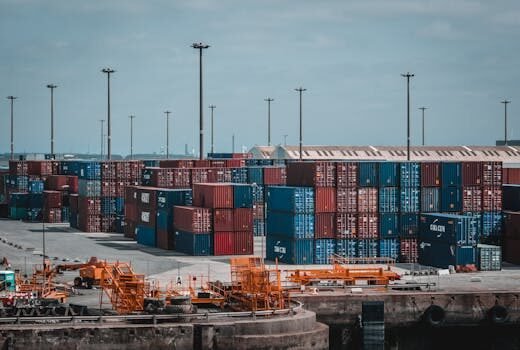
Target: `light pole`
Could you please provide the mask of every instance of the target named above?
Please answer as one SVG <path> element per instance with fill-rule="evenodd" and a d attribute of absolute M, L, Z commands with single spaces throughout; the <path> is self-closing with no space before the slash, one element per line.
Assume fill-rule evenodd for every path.
<path fill-rule="evenodd" d="M 407 159 L 409 162 L 410 158 L 410 90 L 409 85 L 411 76 L 412 78 L 415 75 L 408 72 L 405 74 L 401 74 L 401 76 L 406 78 L 407 80 Z"/>
<path fill-rule="evenodd" d="M 269 98 L 264 99 L 268 104 L 268 146 L 271 146 L 271 125 L 270 108 L 271 102 L 275 99 L 267 97 Z"/>
<path fill-rule="evenodd" d="M 211 46 L 201 43 L 192 43 L 191 47 L 199 50 L 199 114 L 200 112 L 199 119 L 199 146 L 200 150 L 199 159 L 202 160 L 204 159 L 203 136 L 204 129 L 203 128 L 203 83 L 202 60 L 202 53 L 203 49 L 207 49 Z"/>
<path fill-rule="evenodd" d="M 295 91 L 299 92 L 299 117 L 300 122 L 299 129 L 299 156 L 300 162 L 302 159 L 302 93 L 307 90 L 306 89 L 301 87 L 297 88 L 296 87 Z"/>
<path fill-rule="evenodd" d="M 130 159 L 133 160 L 133 119 L 136 118 L 134 115 L 130 115 L 129 117 L 130 121 Z"/>
<path fill-rule="evenodd" d="M 111 120 L 110 115 L 111 111 L 110 108 L 110 74 L 115 73 L 115 70 L 114 70 L 110 68 L 103 68 L 102 72 L 107 74 L 107 160 L 111 160 Z"/>
<path fill-rule="evenodd" d="M 168 111 L 163 112 L 166 114 L 166 159 L 169 159 L 169 116 L 171 112 L 171 111 L 166 110 Z"/>
<path fill-rule="evenodd" d="M 214 151 L 214 109 L 217 107 L 214 105 L 210 105 L 209 107 L 211 110 L 211 152 L 213 155 Z"/>
<path fill-rule="evenodd" d="M 287 140 L 288 134 L 285 134 L 283 135 L 284 139 L 284 146 L 287 146 Z"/>
<path fill-rule="evenodd" d="M 13 111 L 13 103 L 16 98 L 17 100 L 17 97 L 13 96 L 9 96 L 6 98 L 10 100 L 10 108 L 11 116 L 10 114 L 11 119 L 10 132 L 10 159 L 13 160 L 14 154 L 14 129 L 13 122 L 14 124 Z"/>
<path fill-rule="evenodd" d="M 504 130 L 504 143 L 507 147 L 508 142 L 507 139 L 507 104 L 511 103 L 512 102 L 506 99 L 500 102 L 504 104 L 504 115 L 505 119 Z"/>
<path fill-rule="evenodd" d="M 424 106 L 423 107 L 419 107 L 420 110 L 422 110 L 422 146 L 425 146 L 425 110 L 429 108 Z"/>
<path fill-rule="evenodd" d="M 54 103 L 53 92 L 56 87 L 57 89 L 57 85 L 53 84 L 49 84 L 48 83 L 47 88 L 49 88 L 51 92 L 51 156 L 54 160 Z"/>
<path fill-rule="evenodd" d="M 100 139 L 101 143 L 100 152 L 100 160 L 103 160 L 104 148 L 104 124 L 105 120 L 104 119 L 100 119 L 102 120 L 99 120 L 101 124 L 101 135 Z"/>

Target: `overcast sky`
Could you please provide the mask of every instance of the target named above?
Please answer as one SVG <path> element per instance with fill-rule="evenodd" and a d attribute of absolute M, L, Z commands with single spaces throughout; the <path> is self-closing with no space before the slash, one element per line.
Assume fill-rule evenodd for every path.
<path fill-rule="evenodd" d="M 231 137 L 236 134 L 236 147 L 267 143 L 267 96 L 272 97 L 272 141 L 281 144 L 285 133 L 289 144 L 298 144 L 299 101 L 294 88 L 301 86 L 307 89 L 303 97 L 304 144 L 343 145 L 406 145 L 406 80 L 399 75 L 408 71 L 416 75 L 411 81 L 412 144 L 421 144 L 421 119 L 418 107 L 426 105 L 426 143 L 437 145 L 490 145 L 504 136 L 504 110 L 500 101 L 505 98 L 513 100 L 508 109 L 510 138 L 520 138 L 520 59 L 520 1 L 411 0 L 315 1 L 293 0 L 252 1 L 240 0 L 87 0 L 0 0 L 0 140 L 0 153 L 9 151 L 9 102 L 4 96 L 13 95 L 20 97 L 15 102 L 15 152 L 48 152 L 50 148 L 50 92 L 46 84 L 55 82 L 56 152 L 100 152 L 100 119 L 106 118 L 106 75 L 99 71 L 107 66 L 118 71 L 111 78 L 113 153 L 129 153 L 129 115 L 134 115 L 134 152 L 160 152 L 165 143 L 165 109 L 171 110 L 170 148 L 176 153 L 183 153 L 185 144 L 198 152 L 198 55 L 190 45 L 201 40 L 211 46 L 204 54 L 205 149 L 209 151 L 209 104 L 215 104 L 215 147 L 218 152 L 231 152 Z"/>

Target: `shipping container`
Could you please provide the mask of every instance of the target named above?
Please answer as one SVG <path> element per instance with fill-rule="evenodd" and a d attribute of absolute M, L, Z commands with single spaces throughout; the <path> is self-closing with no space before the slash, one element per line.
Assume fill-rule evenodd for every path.
<path fill-rule="evenodd" d="M 476 236 L 478 240 L 479 239 L 482 237 L 482 212 L 463 212 L 462 215 L 467 216 L 469 216 L 473 218 L 475 222 L 475 231 L 476 229 L 475 238 Z"/>
<path fill-rule="evenodd" d="M 502 268 L 502 249 L 500 246 L 481 244 L 477 244 L 477 267 L 482 271 L 500 271 Z"/>
<path fill-rule="evenodd" d="M 378 257 L 378 241 L 374 239 L 362 239 L 358 240 L 358 257 L 361 258 L 365 258 Z"/>
<path fill-rule="evenodd" d="M 476 250 L 474 245 L 466 246 L 455 245 L 444 242 L 429 242 L 421 240 L 419 244 L 419 263 L 422 265 L 431 266 L 441 268 L 448 268 L 450 265 L 455 267 L 460 266 L 471 265 L 476 263 Z"/>
<path fill-rule="evenodd" d="M 336 232 L 335 226 L 336 220 L 336 213 L 315 213 L 315 239 L 322 239 L 335 238 Z"/>
<path fill-rule="evenodd" d="M 43 193 L 44 207 L 47 208 L 60 208 L 62 205 L 62 193 L 58 191 L 44 191 Z"/>
<path fill-rule="evenodd" d="M 502 192 L 503 200 L 503 211 L 520 211 L 520 185 L 502 185 L 503 194 Z"/>
<path fill-rule="evenodd" d="M 80 179 L 89 180 L 101 180 L 101 166 L 99 162 L 94 162 L 84 161 L 79 163 L 79 173 L 78 175 Z M 72 175 L 76 175 L 74 174 L 69 174 Z"/>
<path fill-rule="evenodd" d="M 276 166 L 272 167 L 264 167 L 263 170 L 263 184 L 266 185 L 286 185 L 287 181 L 287 175 L 286 168 L 285 166 L 279 167 L 281 166 Z"/>
<path fill-rule="evenodd" d="M 254 219 L 253 222 L 253 230 L 254 236 L 265 236 L 265 222 L 264 220 Z"/>
<path fill-rule="evenodd" d="M 440 166 L 440 162 L 421 162 L 421 187 L 436 187 L 441 185 Z"/>
<path fill-rule="evenodd" d="M 233 255 L 253 255 L 254 246 L 253 235 L 251 231 L 239 231 L 234 232 L 234 236 Z"/>
<path fill-rule="evenodd" d="M 264 204 L 264 198 L 265 187 L 261 185 L 256 185 L 258 186 L 252 186 L 252 190 L 253 204 Z"/>
<path fill-rule="evenodd" d="M 42 211 L 43 214 L 43 218 L 44 222 L 49 223 L 60 223 L 62 222 L 61 213 L 61 208 L 46 208 Z"/>
<path fill-rule="evenodd" d="M 209 233 L 194 233 L 183 231 L 175 231 L 175 250 L 189 255 L 196 256 L 206 256 L 213 255 L 213 235 Z"/>
<path fill-rule="evenodd" d="M 400 187 L 420 187 L 421 185 L 420 174 L 421 176 L 421 168 L 419 163 L 415 162 L 401 162 L 399 165 L 399 169 Z"/>
<path fill-rule="evenodd" d="M 379 189 L 379 212 L 384 213 L 394 213 L 399 211 L 399 189 L 396 187 L 385 187 Z"/>
<path fill-rule="evenodd" d="M 481 162 L 462 162 L 461 166 L 462 174 L 462 186 L 482 186 L 482 179 L 483 171 Z"/>
<path fill-rule="evenodd" d="M 404 213 L 419 213 L 420 209 L 420 187 L 400 187 L 400 211 Z"/>
<path fill-rule="evenodd" d="M 336 238 L 340 239 L 347 238 L 356 238 L 358 234 L 357 225 L 358 227 L 358 215 L 351 213 L 336 213 Z"/>
<path fill-rule="evenodd" d="M 27 217 L 27 208 L 23 207 L 9 207 L 9 218 L 15 220 L 25 220 Z"/>
<path fill-rule="evenodd" d="M 473 186 L 468 187 L 463 187 L 462 194 L 462 212 L 478 212 L 482 211 L 482 191 L 481 187 Z"/>
<path fill-rule="evenodd" d="M 89 215 L 99 215 L 101 211 L 101 200 L 98 198 L 79 197 L 78 210 L 80 214 L 80 216 Z"/>
<path fill-rule="evenodd" d="M 41 208 L 39 209 L 43 208 L 43 193 L 30 193 L 28 197 L 28 202 L 27 207 L 32 209 Z"/>
<path fill-rule="evenodd" d="M 336 202 L 337 212 L 346 213 L 354 213 L 358 212 L 358 193 L 357 188 L 349 187 L 338 187 L 336 191 Z"/>
<path fill-rule="evenodd" d="M 503 184 L 520 184 L 520 168 L 503 168 L 503 174 L 502 178 Z"/>
<path fill-rule="evenodd" d="M 399 215 L 392 213 L 381 213 L 379 217 L 380 233 L 380 238 L 393 238 L 399 236 Z"/>
<path fill-rule="evenodd" d="M 403 263 L 416 263 L 418 260 L 418 244 L 416 238 L 400 238 L 400 252 L 399 261 Z"/>
<path fill-rule="evenodd" d="M 287 177 L 286 184 L 292 186 L 324 187 L 336 187 L 336 168 L 334 162 L 324 162 L 316 161 L 314 162 L 292 162 L 287 165 Z"/>
<path fill-rule="evenodd" d="M 510 263 L 518 265 L 520 265 L 520 239 L 510 238 L 506 238 L 503 243 L 503 260 Z"/>
<path fill-rule="evenodd" d="M 178 159 L 174 160 L 160 160 L 158 165 L 162 168 L 190 168 L 194 167 L 194 163 L 192 159 Z M 148 164 L 147 167 L 149 166 Z"/>
<path fill-rule="evenodd" d="M 516 240 L 520 240 L 520 212 L 504 211 L 503 216 L 504 224 L 503 222 L 504 230 L 504 237 Z"/>
<path fill-rule="evenodd" d="M 263 204 L 254 204 L 252 209 L 253 213 L 253 219 L 260 219 L 264 220 L 265 218 L 265 205 Z"/>
<path fill-rule="evenodd" d="M 243 167 L 245 168 L 233 168 L 231 169 L 231 173 L 232 177 L 231 182 L 236 183 L 248 183 L 248 172 L 247 168 Z"/>
<path fill-rule="evenodd" d="M 40 193 L 44 191 L 44 182 L 40 180 L 31 180 L 33 181 L 28 181 L 28 189 L 29 193 Z"/>
<path fill-rule="evenodd" d="M 253 204 L 253 196 L 252 189 L 254 186 L 247 184 L 233 184 L 233 203 L 234 201 L 233 208 L 252 208 Z"/>
<path fill-rule="evenodd" d="M 155 208 L 144 208 L 138 207 L 138 214 L 137 212 L 138 218 L 137 223 L 141 226 L 153 227 L 154 229 L 156 226 L 156 219 L 157 213 Z"/>
<path fill-rule="evenodd" d="M 101 181 L 97 180 L 93 180 L 81 179 L 81 177 L 78 181 L 78 192 L 80 196 L 87 197 L 100 197 L 101 195 Z"/>
<path fill-rule="evenodd" d="M 30 160 L 26 162 L 27 164 L 27 173 L 30 175 L 34 175 L 43 176 L 52 175 L 53 173 L 53 166 L 52 164 L 53 162 L 45 160 L 46 161 L 36 160 Z"/>
<path fill-rule="evenodd" d="M 314 263 L 314 239 L 294 239 L 268 234 L 266 238 L 266 256 L 267 260 L 273 261 L 277 260 L 282 263 L 302 265 Z"/>
<path fill-rule="evenodd" d="M 335 254 L 336 248 L 336 243 L 334 239 L 316 239 L 314 242 L 314 264 L 330 264 L 330 257 Z"/>
<path fill-rule="evenodd" d="M 353 239 L 337 239 L 336 242 L 336 254 L 342 257 L 350 258 L 354 258 L 357 257 L 357 240 Z"/>
<path fill-rule="evenodd" d="M 182 206 L 174 206 L 174 212 L 173 216 L 175 229 L 181 231 L 185 231 L 197 233 L 206 233 L 212 231 L 212 214 L 209 208 L 194 207 Z"/>
<path fill-rule="evenodd" d="M 227 183 L 209 183 L 205 184 L 193 184 L 193 205 L 202 207 L 213 208 L 233 208 L 234 203 L 233 194 L 233 188 L 231 184 Z"/>
<path fill-rule="evenodd" d="M 358 187 L 358 162 L 336 162 L 336 168 L 337 186 L 338 188 L 347 187 Z"/>
<path fill-rule="evenodd" d="M 234 209 L 213 209 L 213 231 L 217 232 L 218 231 L 233 231 L 233 215 Z"/>
<path fill-rule="evenodd" d="M 137 243 L 148 246 L 153 247 L 157 246 L 156 245 L 156 236 L 155 227 L 151 227 L 142 225 L 137 225 L 136 230 L 136 239 Z"/>
<path fill-rule="evenodd" d="M 268 210 L 266 223 L 268 235 L 274 234 L 274 235 L 286 237 L 293 239 L 299 239 L 314 238 L 314 233 L 315 229 L 314 224 L 314 214 L 298 214 Z"/>
<path fill-rule="evenodd" d="M 248 173 L 247 174 L 247 182 L 251 184 L 256 183 L 257 185 L 261 185 L 264 184 L 264 168 L 257 166 L 252 166 L 254 167 L 250 167 L 246 168 Z"/>
<path fill-rule="evenodd" d="M 373 187 L 378 185 L 378 166 L 379 162 L 358 162 L 359 174 L 359 181 L 358 185 L 360 186 Z"/>
<path fill-rule="evenodd" d="M 441 208 L 442 212 L 462 212 L 462 192 L 460 187 L 456 187 L 450 186 L 452 187 L 443 187 L 441 190 Z"/>
<path fill-rule="evenodd" d="M 378 189 L 369 187 L 358 188 L 358 212 L 363 213 L 378 213 Z"/>
<path fill-rule="evenodd" d="M 399 186 L 399 178 L 398 163 L 394 162 L 378 162 L 379 168 L 379 187 L 395 187 Z"/>
<path fill-rule="evenodd" d="M 315 213 L 331 213 L 336 212 L 336 188 L 332 187 L 315 187 Z"/>
<path fill-rule="evenodd" d="M 234 249 L 235 232 L 226 231 L 228 232 L 214 232 L 213 236 L 214 256 L 231 255 L 235 254 Z"/>
<path fill-rule="evenodd" d="M 157 228 L 156 233 L 156 247 L 161 249 L 168 250 L 174 250 L 175 248 L 175 236 L 174 232 L 162 229 Z"/>
<path fill-rule="evenodd" d="M 433 213 L 435 214 L 421 214 L 420 219 L 420 240 L 428 242 L 439 242 L 458 245 L 476 245 L 478 237 L 476 237 L 476 222 L 474 218 L 469 216 L 449 214 Z"/>
<path fill-rule="evenodd" d="M 390 238 L 392 239 L 381 239 L 379 242 L 379 256 L 382 257 L 386 257 L 391 258 L 396 260 L 399 258 L 400 252 L 399 240 L 395 238 Z"/>
<path fill-rule="evenodd" d="M 181 206 L 188 206 L 192 204 L 192 191 L 187 189 L 161 189 L 157 191 L 157 208 L 171 208 L 176 205 Z"/>
<path fill-rule="evenodd" d="M 379 238 L 379 231 L 378 214 L 372 213 L 358 213 L 358 232 L 357 237 L 361 239 L 375 238 Z"/>
<path fill-rule="evenodd" d="M 502 212 L 496 212 L 490 211 L 492 212 L 482 212 L 482 235 L 486 237 L 502 237 Z"/>
<path fill-rule="evenodd" d="M 28 193 L 18 193 L 14 192 L 16 193 L 11 193 L 9 200 L 9 207 L 13 207 L 24 208 L 28 207 L 30 197 Z"/>
<path fill-rule="evenodd" d="M 440 212 L 440 187 L 421 187 L 421 212 Z"/>
<path fill-rule="evenodd" d="M 482 211 L 502 211 L 502 186 L 484 186 L 482 190 Z"/>
<path fill-rule="evenodd" d="M 173 218 L 173 209 L 171 208 L 169 209 L 158 209 L 157 212 L 156 225 L 157 231 L 161 230 L 162 231 L 172 232 L 174 231 Z M 168 248 L 164 248 L 164 241 L 161 241 L 161 247 L 158 248 L 166 249 L 170 249 Z M 162 238 L 163 238 L 167 237 L 164 234 Z"/>
<path fill-rule="evenodd" d="M 441 179 L 442 187 L 455 186 L 460 187 L 462 184 L 461 163 L 457 162 L 441 162 Z"/>
<path fill-rule="evenodd" d="M 406 214 L 401 214 L 399 220 L 400 229 L 399 230 L 400 237 L 415 237 L 419 232 L 419 214 L 408 213 Z"/>
<path fill-rule="evenodd" d="M 191 170 L 190 168 L 191 177 L 191 181 L 192 185 L 194 184 L 203 183 L 207 183 L 209 182 L 208 175 L 208 169 L 206 168 L 192 168 Z"/>
<path fill-rule="evenodd" d="M 232 231 L 248 232 L 252 232 L 253 228 L 253 213 L 252 209 L 248 208 L 237 208 L 233 210 L 233 226 Z"/>
<path fill-rule="evenodd" d="M 45 182 L 45 188 L 51 190 L 63 190 L 68 188 L 68 178 L 70 177 L 63 175 L 52 175 L 48 176 Z"/>
<path fill-rule="evenodd" d="M 291 212 L 298 213 L 314 213 L 314 192 L 313 188 L 305 187 L 275 186 L 269 186 L 267 192 L 267 206 L 268 210 Z"/>
<path fill-rule="evenodd" d="M 502 162 L 483 162 L 482 166 L 483 172 L 482 178 L 482 182 L 484 186 L 502 186 Z"/>

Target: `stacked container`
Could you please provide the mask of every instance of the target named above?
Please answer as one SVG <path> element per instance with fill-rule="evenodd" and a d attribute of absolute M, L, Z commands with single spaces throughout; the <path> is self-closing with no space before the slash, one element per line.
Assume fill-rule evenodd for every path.
<path fill-rule="evenodd" d="M 356 257 L 358 254 L 358 220 L 359 216 L 358 211 L 358 162 L 336 162 L 336 205 L 337 209 L 336 216 L 336 228 L 335 232 L 336 244 L 336 254 L 345 257 Z"/>
<path fill-rule="evenodd" d="M 399 187 L 399 176 L 400 168 L 398 163 L 392 162 L 382 162 L 378 164 L 379 166 L 379 237 L 380 239 L 378 256 L 397 259 L 400 253 L 399 246 L 399 214 L 401 193 Z"/>

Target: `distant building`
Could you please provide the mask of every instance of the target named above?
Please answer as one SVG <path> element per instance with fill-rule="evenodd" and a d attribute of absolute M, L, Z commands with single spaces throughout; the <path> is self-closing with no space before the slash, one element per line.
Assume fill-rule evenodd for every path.
<path fill-rule="evenodd" d="M 520 140 L 508 140 L 508 146 L 520 146 Z M 496 142 L 496 146 L 504 146 L 505 144 L 506 143 L 502 140 L 497 140 Z"/>

